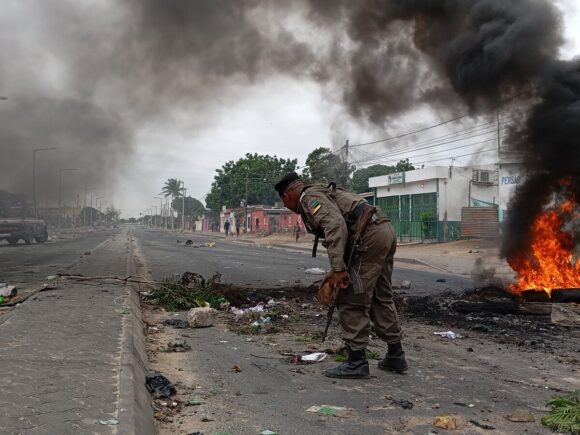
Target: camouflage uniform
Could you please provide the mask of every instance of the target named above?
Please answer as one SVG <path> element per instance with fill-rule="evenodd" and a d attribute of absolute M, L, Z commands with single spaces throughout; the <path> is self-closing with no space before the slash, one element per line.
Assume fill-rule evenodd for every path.
<path fill-rule="evenodd" d="M 379 337 L 390 344 L 401 342 L 401 330 L 394 301 L 391 282 L 394 256 L 396 249 L 396 235 L 390 220 L 374 216 L 364 232 L 348 271 L 352 284 L 346 289 L 340 290 L 337 299 L 337 305 L 342 337 L 348 347 L 355 351 L 367 348 L 371 320 Z M 356 194 L 337 188 L 312 185 L 305 187 L 300 196 L 299 211 L 309 231 L 323 237 L 332 269 L 337 272 L 346 270 L 346 263 L 350 254 L 351 239 L 356 230 L 358 211 L 368 205 L 365 200 Z"/>

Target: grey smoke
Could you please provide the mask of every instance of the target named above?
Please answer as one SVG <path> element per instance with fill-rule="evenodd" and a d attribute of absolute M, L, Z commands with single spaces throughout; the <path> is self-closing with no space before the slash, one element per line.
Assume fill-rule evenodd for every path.
<path fill-rule="evenodd" d="M 528 169 L 551 180 L 546 195 L 553 191 L 556 177 L 578 177 L 578 68 L 574 62 L 556 62 L 555 57 L 562 42 L 560 14 L 549 0 L 359 0 L 307 0 L 275 3 L 257 0 L 135 0 L 100 2 L 83 0 L 52 2 L 11 0 L 0 11 L 0 48 L 11 55 L 0 68 L 1 85 L 11 99 L 0 104 L 0 152 L 11 157 L 0 161 L 0 188 L 25 192 L 32 147 L 56 145 L 60 147 L 58 166 L 81 166 L 85 184 L 113 182 L 120 170 L 129 170 L 137 132 L 150 125 L 171 125 L 176 114 L 189 113 L 190 129 L 203 128 L 223 106 L 235 100 L 237 89 L 279 75 L 317 82 L 325 94 L 342 103 L 348 116 L 383 129 L 411 110 L 427 105 L 443 115 L 471 110 L 474 116 L 495 108 L 507 97 L 536 88 L 539 101 L 523 133 L 511 140 L 514 147 L 524 153 Z M 506 255 L 525 246 L 527 225 L 518 225 L 535 215 L 545 200 L 543 196 L 529 217 L 512 212 L 508 226 L 514 231 L 513 248 L 503 250 Z M 527 204 L 534 190 L 523 185 L 514 204 Z M 558 155 L 567 158 L 563 165 L 558 164 Z"/>

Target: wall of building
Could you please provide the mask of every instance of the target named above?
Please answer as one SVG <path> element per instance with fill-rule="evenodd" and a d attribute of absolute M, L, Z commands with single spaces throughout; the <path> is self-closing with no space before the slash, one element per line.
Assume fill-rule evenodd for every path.
<path fill-rule="evenodd" d="M 522 166 L 517 163 L 500 164 L 499 177 L 499 202 L 500 222 L 503 222 L 508 212 L 508 205 L 518 186 L 522 184 L 524 180 L 524 175 Z"/>

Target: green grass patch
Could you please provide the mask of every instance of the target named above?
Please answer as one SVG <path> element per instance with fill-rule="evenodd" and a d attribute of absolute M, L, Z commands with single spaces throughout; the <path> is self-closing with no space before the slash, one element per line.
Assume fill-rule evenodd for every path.
<path fill-rule="evenodd" d="M 178 278 L 166 279 L 154 288 L 148 298 L 151 301 L 169 311 L 173 311 L 188 310 L 192 308 L 205 306 L 208 302 L 212 308 L 219 308 L 224 304 L 228 303 L 227 299 L 222 295 L 211 290 L 211 282 L 204 287 L 195 287 L 183 285 Z"/>
<path fill-rule="evenodd" d="M 555 396 L 547 402 L 547 406 L 551 407 L 550 414 L 542 418 L 542 424 L 557 432 L 561 432 L 565 433 L 570 432 L 575 435 L 580 435 L 580 389 L 570 394 L 562 396 Z"/>

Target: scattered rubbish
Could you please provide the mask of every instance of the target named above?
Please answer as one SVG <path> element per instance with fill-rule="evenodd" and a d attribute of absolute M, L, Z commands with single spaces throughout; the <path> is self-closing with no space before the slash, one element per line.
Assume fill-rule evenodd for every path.
<path fill-rule="evenodd" d="M 173 319 L 169 318 L 171 319 L 166 319 L 163 321 L 163 325 L 168 326 L 170 326 L 176 329 L 184 329 L 188 327 L 188 323 L 186 320 L 180 319 Z"/>
<path fill-rule="evenodd" d="M 327 356 L 327 353 L 323 352 L 317 352 L 301 356 L 300 359 L 303 363 L 304 362 L 314 363 L 323 361 Z"/>
<path fill-rule="evenodd" d="M 130 314 L 130 310 L 126 307 L 122 307 L 122 308 L 115 309 L 115 312 L 119 314 L 124 315 Z"/>
<path fill-rule="evenodd" d="M 535 418 L 534 417 L 529 411 L 521 409 L 517 409 L 504 417 L 508 420 L 512 422 L 531 423 L 535 422 Z"/>
<path fill-rule="evenodd" d="M 191 350 L 191 346 L 187 344 L 185 340 L 181 340 L 183 341 L 169 342 L 168 341 L 167 347 L 162 351 L 167 352 L 185 352 Z"/>
<path fill-rule="evenodd" d="M 305 272 L 307 274 L 319 275 L 323 275 L 327 272 L 326 271 L 320 268 L 308 268 L 310 269 L 306 269 Z"/>
<path fill-rule="evenodd" d="M 259 326 L 271 323 L 271 319 L 268 315 L 268 317 L 262 317 L 251 324 L 251 326 Z"/>
<path fill-rule="evenodd" d="M 574 434 L 580 433 L 580 390 L 575 390 L 577 391 L 564 396 L 555 396 L 547 402 L 547 406 L 552 407 L 549 415 L 543 417 L 541 421 L 543 425 L 547 426 L 558 432 L 570 432 Z"/>
<path fill-rule="evenodd" d="M 242 370 L 240 366 L 236 364 L 236 365 L 232 366 L 230 370 L 235 373 L 240 373 Z"/>
<path fill-rule="evenodd" d="M 58 277 L 55 275 L 50 275 L 45 278 L 50 281 L 52 280 L 56 280 Z"/>
<path fill-rule="evenodd" d="M 436 279 L 436 282 L 445 283 L 446 281 L 446 279 L 442 278 L 438 279 Z"/>
<path fill-rule="evenodd" d="M 13 297 L 17 295 L 17 290 L 15 286 L 13 286 L 2 283 L 1 285 L 0 283 L 0 296 L 4 296 L 2 297 L 7 298 Z"/>
<path fill-rule="evenodd" d="M 99 422 L 102 425 L 118 425 L 120 421 L 115 418 L 111 418 L 109 419 L 100 419 Z"/>
<path fill-rule="evenodd" d="M 348 408 L 329 405 L 316 405 L 312 406 L 305 411 L 322 415 L 331 416 L 344 417 L 348 416 L 350 410 Z"/>
<path fill-rule="evenodd" d="M 452 331 L 444 331 L 442 332 L 434 332 L 434 335 L 438 335 L 439 336 L 450 339 L 462 338 L 462 336 Z"/>
<path fill-rule="evenodd" d="M 203 328 L 212 326 L 215 320 L 217 314 L 217 310 L 207 306 L 203 307 L 192 308 L 188 313 L 188 323 L 190 327 L 195 328 Z"/>
<path fill-rule="evenodd" d="M 214 419 L 208 416 L 202 416 L 201 418 L 201 422 L 210 422 L 214 421 Z"/>
<path fill-rule="evenodd" d="M 411 281 L 409 280 L 403 280 L 400 286 L 398 287 L 401 289 L 410 289 L 411 287 Z"/>
<path fill-rule="evenodd" d="M 476 324 L 470 328 L 471 330 L 481 332 L 486 332 L 486 333 L 491 331 L 491 327 L 490 329 L 488 326 L 481 324 Z"/>
<path fill-rule="evenodd" d="M 277 432 L 267 429 L 260 431 L 260 435 L 277 435 Z"/>
<path fill-rule="evenodd" d="M 496 428 L 494 426 L 483 423 L 481 423 L 475 420 L 471 419 L 469 422 L 474 425 L 485 430 L 495 430 Z"/>
<path fill-rule="evenodd" d="M 176 388 L 163 374 L 156 372 L 146 376 L 146 381 L 145 381 L 148 391 L 152 394 L 155 399 L 162 398 L 166 398 L 176 394 Z"/>
<path fill-rule="evenodd" d="M 404 409 L 413 409 L 414 405 L 411 401 L 403 399 L 392 399 L 392 404 L 396 405 Z"/>
<path fill-rule="evenodd" d="M 457 429 L 458 426 L 455 417 L 444 415 L 446 416 L 437 416 L 434 421 L 434 426 L 438 428 L 449 430 L 453 430 Z"/>
<path fill-rule="evenodd" d="M 194 243 L 193 240 L 188 239 L 185 243 L 184 245 L 188 247 L 197 248 L 201 248 L 205 247 L 214 248 L 216 245 L 216 243 L 214 242 L 200 243 Z M 180 243 L 182 242 L 178 241 L 176 242 Z"/>
<path fill-rule="evenodd" d="M 232 313 L 237 316 L 243 316 L 249 313 L 253 313 L 262 312 L 264 311 L 264 303 L 260 303 L 256 305 L 256 306 L 248 308 L 240 308 L 232 307 L 230 308 Z"/>
<path fill-rule="evenodd" d="M 152 301 L 167 311 L 172 311 L 187 310 L 196 307 L 204 307 L 208 302 L 212 308 L 220 308 L 230 302 L 220 293 L 214 290 L 220 279 L 220 274 L 215 274 L 211 279 L 207 280 L 199 274 L 189 272 L 185 272 L 180 278 L 175 276 L 156 283 L 156 286 L 150 291 L 150 295 L 147 299 Z"/>
<path fill-rule="evenodd" d="M 183 402 L 185 406 L 198 406 L 203 404 L 203 402 L 201 400 L 197 399 L 190 399 Z"/>

